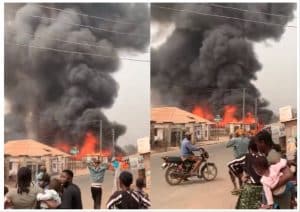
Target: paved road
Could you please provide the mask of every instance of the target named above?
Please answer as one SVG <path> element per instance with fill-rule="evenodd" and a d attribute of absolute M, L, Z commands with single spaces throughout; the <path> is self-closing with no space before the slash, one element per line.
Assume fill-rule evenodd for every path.
<path fill-rule="evenodd" d="M 74 183 L 78 185 L 80 187 L 82 195 L 83 208 L 86 209 L 93 209 L 93 203 L 90 190 L 90 183 L 91 183 L 89 175 L 84 175 L 82 176 L 76 176 L 74 179 Z M 111 194 L 112 190 L 113 182 L 113 172 L 111 171 L 107 171 L 105 175 L 103 186 L 102 207 L 102 208 L 106 208 L 106 203 Z"/>
<path fill-rule="evenodd" d="M 230 194 L 232 187 L 228 174 L 228 170 L 225 164 L 232 159 L 232 149 L 226 149 L 224 144 L 216 144 L 203 147 L 208 150 L 210 157 L 209 161 L 215 162 L 218 169 L 218 176 L 214 181 L 208 182 L 196 179 L 176 186 L 171 186 L 167 184 L 164 178 L 164 171 L 160 167 L 162 163 L 161 157 L 165 155 L 178 155 L 179 151 L 175 151 L 167 153 L 161 153 L 152 155 L 151 164 L 151 169 L 152 183 L 151 192 L 152 208 L 161 209 L 173 208 L 186 209 L 198 208 L 201 209 L 233 209 L 237 200 L 237 197 Z"/>

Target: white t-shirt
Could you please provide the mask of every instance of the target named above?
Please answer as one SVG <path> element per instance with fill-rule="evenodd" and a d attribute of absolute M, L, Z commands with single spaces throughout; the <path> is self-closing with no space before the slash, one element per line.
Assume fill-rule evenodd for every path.
<path fill-rule="evenodd" d="M 51 189 L 47 189 L 43 192 L 45 193 L 41 193 L 37 194 L 37 199 L 38 201 L 53 200 L 57 202 L 59 206 L 61 203 L 61 199 L 59 195 L 55 190 Z M 48 208 L 47 204 L 42 202 L 41 204 L 41 208 Z"/>

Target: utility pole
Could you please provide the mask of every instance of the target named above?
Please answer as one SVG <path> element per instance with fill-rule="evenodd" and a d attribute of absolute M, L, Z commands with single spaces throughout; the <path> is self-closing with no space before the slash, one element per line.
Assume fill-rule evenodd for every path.
<path fill-rule="evenodd" d="M 257 114 L 258 110 L 257 112 L 258 108 L 258 98 L 255 98 L 255 116 L 256 130 L 258 129 L 258 119 Z"/>
<path fill-rule="evenodd" d="M 245 129 L 244 118 L 245 120 L 245 95 L 246 91 L 245 93 L 246 89 L 247 88 L 243 88 L 243 96 L 242 111 L 242 119 L 243 129 Z"/>
<path fill-rule="evenodd" d="M 112 154 L 114 158 L 115 156 L 115 131 L 116 130 L 112 129 L 112 139 L 113 147 Z"/>
<path fill-rule="evenodd" d="M 102 120 L 100 120 L 99 125 L 99 143 L 98 147 L 99 147 L 100 156 L 102 156 Z"/>

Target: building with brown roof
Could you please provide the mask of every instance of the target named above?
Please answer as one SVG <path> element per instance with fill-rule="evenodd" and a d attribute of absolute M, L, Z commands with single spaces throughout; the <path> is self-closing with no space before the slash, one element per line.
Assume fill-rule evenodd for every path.
<path fill-rule="evenodd" d="M 183 138 L 184 132 L 188 131 L 192 133 L 192 142 L 204 140 L 208 140 L 210 136 L 210 126 L 214 124 L 214 123 L 177 107 L 154 107 L 151 111 L 151 144 L 153 148 L 158 147 L 163 147 L 167 148 L 169 146 L 180 146 L 180 143 Z"/>
<path fill-rule="evenodd" d="M 6 170 L 9 174 L 6 173 L 7 177 L 10 175 L 15 175 L 20 167 L 25 166 L 30 167 L 33 173 L 33 177 L 38 171 L 40 166 L 46 166 L 48 174 L 56 174 L 62 171 L 63 169 L 68 168 L 71 155 L 68 154 L 57 149 L 34 140 L 28 139 L 23 140 L 12 140 L 6 142 L 4 148 L 5 160 L 5 164 L 7 164 Z"/>

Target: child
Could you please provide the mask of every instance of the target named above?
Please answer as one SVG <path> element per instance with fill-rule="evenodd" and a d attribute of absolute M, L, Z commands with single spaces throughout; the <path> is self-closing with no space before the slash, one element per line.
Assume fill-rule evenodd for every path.
<path fill-rule="evenodd" d="M 42 202 L 41 203 L 40 206 L 43 210 L 44 209 L 50 208 L 46 202 L 50 200 L 53 203 L 54 200 L 55 204 L 51 204 L 51 208 L 56 208 L 61 204 L 61 200 L 60 196 L 61 192 L 61 184 L 59 180 L 57 179 L 52 179 L 47 189 L 44 190 L 44 193 L 41 193 L 37 194 L 37 200 Z"/>
<path fill-rule="evenodd" d="M 266 197 L 267 205 L 262 204 L 261 208 L 268 209 L 274 208 L 273 207 L 274 202 L 273 199 L 273 194 L 278 195 L 284 193 L 285 189 L 285 185 L 277 189 L 272 192 L 272 189 L 274 189 L 278 183 L 279 179 L 282 174 L 281 170 L 287 166 L 287 160 L 281 158 L 279 162 L 273 165 L 269 165 L 269 164 L 266 157 L 262 156 L 257 156 L 254 161 L 253 165 L 255 170 L 258 175 L 262 176 L 261 179 L 261 183 L 262 183 L 265 196 Z"/>
<path fill-rule="evenodd" d="M 146 187 L 145 182 L 146 181 L 142 178 L 138 178 L 136 181 L 136 186 L 137 190 L 136 191 L 141 197 L 141 198 L 145 199 L 150 202 L 149 197 L 149 195 L 142 189 Z M 141 209 L 147 209 L 149 208 L 145 205 L 141 206 Z"/>

